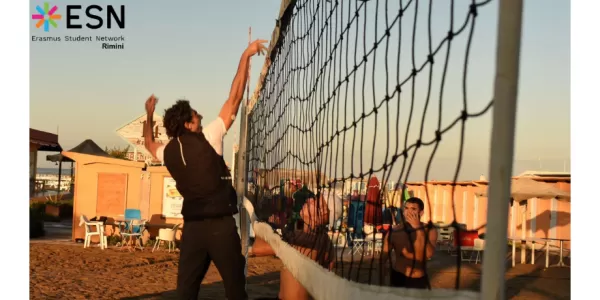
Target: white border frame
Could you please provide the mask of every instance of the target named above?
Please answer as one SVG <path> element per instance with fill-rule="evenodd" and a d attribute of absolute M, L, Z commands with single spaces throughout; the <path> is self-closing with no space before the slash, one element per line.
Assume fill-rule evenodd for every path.
<path fill-rule="evenodd" d="M 595 259 L 589 259 L 596 255 L 596 247 L 589 247 L 588 236 L 596 230 L 590 223 L 597 218 L 597 214 L 600 209 L 600 202 L 588 200 L 596 195 L 595 188 L 598 184 L 596 172 L 600 167 L 600 158 L 597 152 L 598 139 L 595 128 L 600 128 L 598 115 L 600 104 L 598 100 L 598 76 L 597 71 L 600 67 L 600 58 L 597 53 L 598 49 L 597 29 L 600 28 L 600 20 L 597 16 L 600 6 L 600 1 L 571 1 L 571 100 L 572 104 L 571 113 L 571 158 L 571 167 L 572 179 L 575 183 L 571 189 L 571 213 L 577 217 L 571 217 L 571 247 L 575 253 L 571 258 L 571 295 L 573 299 L 588 299 L 585 294 L 593 294 L 596 286 L 594 273 L 600 265 L 599 261 Z"/>
<path fill-rule="evenodd" d="M 4 24 L 11 24 L 7 26 L 0 26 L 0 36 L 2 36 L 2 54 L 0 58 L 0 79 L 5 108 L 10 109 L 9 113 L 5 112 L 3 118 L 5 128 L 11 128 L 6 133 L 6 138 L 11 141 L 10 146 L 1 148 L 2 154 L 10 159 L 4 160 L 5 172 L 0 173 L 1 179 L 6 185 L 12 187 L 6 196 L 5 209 L 11 212 L 3 215 L 2 220 L 3 226 L 7 228 L 12 224 L 28 224 L 29 190 L 29 181 L 24 179 L 29 177 L 29 169 L 25 167 L 29 160 L 29 106 L 30 92 L 29 85 L 30 61 L 29 57 L 30 23 L 30 1 L 11 1 L 3 3 L 3 9 L 6 13 L 3 19 Z M 29 255 L 27 234 L 18 234 L 11 237 L 13 247 L 0 248 L 0 253 L 6 258 L 4 268 L 12 271 L 5 273 L 0 273 L 3 293 L 17 299 L 24 299 L 29 298 L 29 270 L 28 265 Z"/>
<path fill-rule="evenodd" d="M 572 199 L 584 199 L 584 203 L 580 204 L 575 200 L 572 205 L 572 211 L 577 217 L 572 219 L 572 237 L 576 255 L 572 257 L 572 287 L 571 291 L 573 299 L 583 298 L 586 293 L 593 294 L 593 277 L 587 276 L 600 262 L 585 258 L 593 257 L 596 248 L 582 246 L 585 242 L 585 234 L 594 229 L 585 224 L 596 218 L 595 212 L 600 211 L 600 204 L 596 201 L 585 201 L 591 195 L 595 195 L 594 190 L 596 183 L 594 171 L 600 169 L 600 163 L 595 145 L 598 144 L 594 128 L 600 128 L 597 112 L 600 111 L 600 103 L 596 101 L 598 80 L 597 70 L 600 69 L 600 58 L 597 54 L 597 28 L 600 28 L 600 19 L 596 15 L 600 8 L 600 1 L 573 1 L 571 15 L 572 24 L 571 33 L 572 46 L 571 60 L 572 142 L 571 151 L 572 155 L 571 170 L 576 183 L 572 187 Z M 26 17 L 29 13 L 30 1 L 4 2 L 5 11 L 4 22 L 12 26 L 0 26 L 0 33 L 6 43 L 3 48 L 3 54 L 0 58 L 0 82 L 11 84 L 3 84 L 3 96 L 11 102 L 11 114 L 5 114 L 4 120 L 14 129 L 6 133 L 15 146 L 0 148 L 3 154 L 16 158 L 5 162 L 7 172 L 1 173 L 1 180 L 14 186 L 14 198 L 23 199 L 28 195 L 28 183 L 20 178 L 27 178 L 28 170 L 24 166 L 28 158 L 28 150 L 29 92 L 29 32 L 30 20 Z M 17 235 L 13 237 L 14 247 L 0 249 L 4 257 L 10 257 L 4 267 L 12 269 L 10 273 L 0 273 L 5 294 L 10 295 L 16 299 L 27 298 L 29 294 L 28 284 L 29 280 L 27 241 L 25 235 Z M 27 201 L 9 201 L 6 207 L 14 213 L 5 215 L 2 219 L 5 224 L 21 223 L 27 219 Z M 577 267 L 579 260 L 582 264 L 584 259 L 586 266 L 585 270 Z"/>

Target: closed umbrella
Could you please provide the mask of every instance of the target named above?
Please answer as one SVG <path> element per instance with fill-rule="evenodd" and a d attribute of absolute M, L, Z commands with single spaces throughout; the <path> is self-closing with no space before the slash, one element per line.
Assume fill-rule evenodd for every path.
<path fill-rule="evenodd" d="M 368 224 L 378 225 L 382 224 L 382 203 L 380 195 L 379 180 L 375 177 L 371 177 L 368 183 L 366 199 L 366 209 L 364 218 L 364 222 Z"/>

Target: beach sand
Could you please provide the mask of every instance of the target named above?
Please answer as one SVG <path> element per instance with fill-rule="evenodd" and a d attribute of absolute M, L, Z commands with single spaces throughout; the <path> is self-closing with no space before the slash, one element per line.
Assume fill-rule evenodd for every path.
<path fill-rule="evenodd" d="M 82 244 L 66 243 L 30 243 L 30 299 L 176 299 L 175 293 L 178 259 L 178 253 L 168 253 L 164 251 L 151 252 L 149 248 L 135 252 L 121 251 L 114 247 L 104 250 L 95 247 L 84 249 Z M 510 299 L 570 299 L 570 268 L 555 268 L 544 271 L 533 265 L 518 265 L 507 272 L 507 294 Z M 279 285 L 279 270 L 282 265 L 279 259 L 271 257 L 251 257 L 248 262 L 248 281 L 247 288 L 250 299 L 265 297 L 276 297 Z M 430 276 L 433 288 L 454 288 L 456 276 L 456 267 L 449 267 L 443 263 L 447 255 L 448 264 L 454 265 L 455 258 L 440 251 L 439 260 L 435 260 L 430 264 L 431 272 Z M 200 299 L 225 299 L 223 286 L 218 272 L 212 264 L 201 288 Z M 461 270 L 461 288 L 477 290 L 480 282 L 480 265 L 466 264 Z M 358 276 L 358 281 L 368 281 L 368 269 L 363 267 Z M 370 282 L 379 283 L 379 279 L 373 274 Z M 350 267 L 346 262 L 345 269 L 346 275 Z M 357 262 L 354 262 L 353 270 L 357 270 Z M 351 278 L 356 281 L 356 273 L 353 273 Z"/>

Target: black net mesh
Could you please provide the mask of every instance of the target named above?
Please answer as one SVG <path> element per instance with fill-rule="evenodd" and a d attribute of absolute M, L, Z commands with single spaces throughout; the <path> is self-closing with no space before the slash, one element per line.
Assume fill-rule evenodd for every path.
<path fill-rule="evenodd" d="M 467 92 L 469 60 L 478 11 L 490 8 L 489 1 L 338 1 L 290 1 L 278 23 L 279 37 L 270 54 L 270 63 L 256 102 L 249 115 L 247 154 L 249 176 L 248 195 L 260 220 L 269 223 L 282 235 L 284 240 L 344 278 L 371 284 L 384 284 L 385 263 L 391 267 L 392 259 L 386 259 L 381 253 L 384 238 L 394 224 L 405 224 L 404 214 L 398 210 L 409 195 L 404 184 L 409 178 L 428 181 L 432 163 L 445 135 L 452 130 L 456 133 L 458 142 L 452 145 L 457 155 L 449 181 L 457 182 L 463 160 L 465 128 L 467 120 L 486 114 L 492 105 L 492 100 L 482 107 L 470 108 Z M 410 226 L 400 226 L 412 245 L 415 234 Z M 446 27 L 433 26 L 432 17 L 443 16 Z M 437 227 L 463 229 L 455 220 Z M 421 165 L 414 162 L 418 153 L 426 156 Z M 451 64 L 450 56 L 459 56 L 460 64 Z M 453 188 L 450 201 L 456 218 Z M 460 272 L 460 254 L 456 259 L 456 269 Z M 427 231 L 434 227 L 430 217 Z M 455 279 L 459 287 L 460 273 Z M 421 170 L 415 178 L 414 169 Z M 446 90 L 452 85 L 452 95 Z"/>

